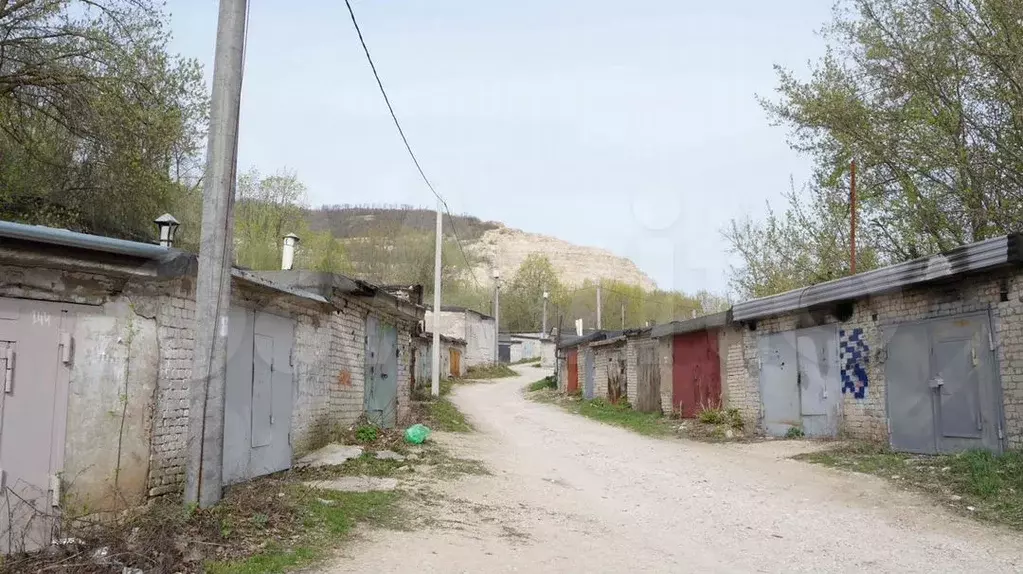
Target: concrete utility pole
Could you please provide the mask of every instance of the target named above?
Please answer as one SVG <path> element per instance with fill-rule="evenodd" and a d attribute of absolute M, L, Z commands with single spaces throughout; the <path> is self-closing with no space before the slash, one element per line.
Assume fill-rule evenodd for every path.
<path fill-rule="evenodd" d="M 596 288 L 597 304 L 596 327 L 598 331 L 602 329 L 602 288 L 599 282 Z"/>
<path fill-rule="evenodd" d="M 626 323 L 625 320 L 625 304 L 623 301 L 621 304 L 621 321 L 622 329 L 624 332 Z"/>
<path fill-rule="evenodd" d="M 206 508 L 220 500 L 222 493 L 223 440 L 227 357 L 228 317 L 230 307 L 234 193 L 236 180 L 238 130 L 246 32 L 247 0 L 220 0 L 211 102 L 200 248 L 196 289 L 196 336 L 192 377 L 189 392 L 189 416 L 184 501 Z"/>
<path fill-rule="evenodd" d="M 549 292 L 545 291 L 543 293 L 543 303 L 542 324 L 542 328 L 541 339 L 545 340 L 547 337 L 547 307 L 549 296 Z"/>
<path fill-rule="evenodd" d="M 433 310 L 433 320 L 431 328 L 433 332 L 432 351 L 431 387 L 431 394 L 435 397 L 439 396 L 440 388 L 440 330 L 441 296 L 442 254 L 442 210 L 443 206 L 438 198 L 437 206 L 436 223 L 434 285 Z"/>
<path fill-rule="evenodd" d="M 495 365 L 499 363 L 499 340 L 500 326 L 499 287 L 500 274 L 496 267 L 493 272 L 494 286 L 494 316 L 495 320 L 494 337 L 494 346 L 493 350 L 494 362 Z"/>

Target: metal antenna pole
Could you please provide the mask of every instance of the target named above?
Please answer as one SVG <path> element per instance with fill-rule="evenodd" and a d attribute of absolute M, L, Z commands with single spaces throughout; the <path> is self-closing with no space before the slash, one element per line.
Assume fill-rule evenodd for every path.
<path fill-rule="evenodd" d="M 221 500 L 224 439 L 224 401 L 227 366 L 228 315 L 230 306 L 234 192 L 236 179 L 238 130 L 244 61 L 247 11 L 247 0 L 220 0 L 211 103 L 200 247 L 196 288 L 196 337 L 189 397 L 188 436 L 184 499 L 186 503 L 196 503 L 201 507 L 208 507 Z"/>

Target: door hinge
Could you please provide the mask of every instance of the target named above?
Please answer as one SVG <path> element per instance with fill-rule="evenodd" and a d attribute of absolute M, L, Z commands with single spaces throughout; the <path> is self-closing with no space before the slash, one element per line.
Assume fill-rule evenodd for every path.
<path fill-rule="evenodd" d="M 3 385 L 4 393 L 11 394 L 13 391 L 14 367 L 15 357 L 13 346 L 7 346 L 5 349 L 2 357 L 0 357 L 3 361 Z"/>
<path fill-rule="evenodd" d="M 0 469 L 0 491 L 4 490 L 6 487 L 6 473 L 7 472 L 2 469 Z"/>
<path fill-rule="evenodd" d="M 59 333 L 60 361 L 65 365 L 69 365 L 71 361 L 73 340 L 69 333 L 63 331 Z"/>
<path fill-rule="evenodd" d="M 289 366 L 293 367 L 295 363 L 295 347 L 292 347 L 292 348 L 289 354 Z"/>
<path fill-rule="evenodd" d="M 887 432 L 889 436 L 889 439 L 891 436 L 891 422 L 890 418 L 886 418 L 886 422 Z"/>
<path fill-rule="evenodd" d="M 992 332 L 988 331 L 989 350 L 994 352 L 995 348 L 995 345 L 993 336 Z"/>
<path fill-rule="evenodd" d="M 1005 437 L 1004 438 L 1004 433 L 1002 427 L 999 425 L 997 429 L 997 436 L 999 440 L 1003 440 Z"/>
<path fill-rule="evenodd" d="M 61 484 L 60 477 L 55 474 L 50 476 L 50 488 L 51 498 L 50 502 L 52 507 L 59 507 L 61 498 Z"/>

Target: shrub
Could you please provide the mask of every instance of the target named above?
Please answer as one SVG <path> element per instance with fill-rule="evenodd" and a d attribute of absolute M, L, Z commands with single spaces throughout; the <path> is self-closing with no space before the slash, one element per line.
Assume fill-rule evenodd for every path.
<path fill-rule="evenodd" d="M 375 426 L 369 425 L 362 425 L 356 431 L 355 436 L 357 441 L 366 443 L 375 441 L 378 437 L 378 430 Z"/>
<path fill-rule="evenodd" d="M 805 436 L 803 429 L 800 427 L 790 427 L 786 433 L 784 437 L 790 439 L 801 438 Z"/>

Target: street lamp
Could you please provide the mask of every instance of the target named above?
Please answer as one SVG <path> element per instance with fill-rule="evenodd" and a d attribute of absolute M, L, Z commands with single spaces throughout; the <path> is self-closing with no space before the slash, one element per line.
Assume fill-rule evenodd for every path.
<path fill-rule="evenodd" d="M 547 307 L 549 296 L 549 292 L 545 290 L 543 293 L 543 305 L 542 324 L 542 328 L 541 339 L 547 339 Z"/>
<path fill-rule="evenodd" d="M 494 321 L 495 319 L 494 336 L 493 361 L 495 365 L 499 363 L 499 335 L 500 331 L 499 296 L 499 284 L 500 274 L 499 270 L 495 267 L 492 272 L 492 276 L 494 280 Z"/>

